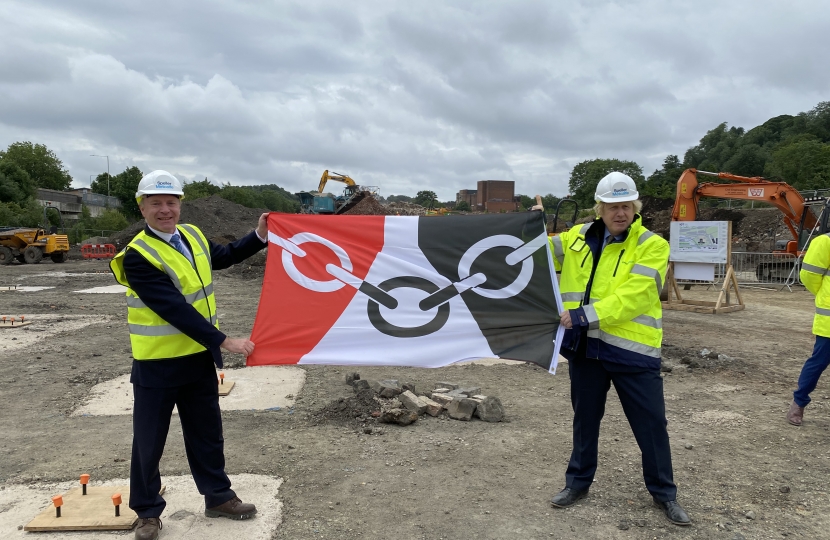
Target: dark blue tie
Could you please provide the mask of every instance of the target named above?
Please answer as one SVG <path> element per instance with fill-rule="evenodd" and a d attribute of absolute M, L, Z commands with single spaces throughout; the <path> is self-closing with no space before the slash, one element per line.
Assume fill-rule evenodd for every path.
<path fill-rule="evenodd" d="M 180 234 L 178 232 L 174 233 L 170 240 L 171 245 L 177 249 L 181 253 L 192 263 L 194 263 L 189 252 L 182 243 Z"/>

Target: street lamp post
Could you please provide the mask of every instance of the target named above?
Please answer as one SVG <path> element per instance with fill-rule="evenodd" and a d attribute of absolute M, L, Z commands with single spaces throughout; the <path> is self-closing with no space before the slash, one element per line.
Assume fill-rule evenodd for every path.
<path fill-rule="evenodd" d="M 107 190 L 108 188 L 107 194 L 109 198 L 110 195 L 110 185 L 109 181 L 110 179 L 110 175 L 109 162 L 108 155 L 89 155 L 92 157 L 105 157 L 107 161 Z"/>

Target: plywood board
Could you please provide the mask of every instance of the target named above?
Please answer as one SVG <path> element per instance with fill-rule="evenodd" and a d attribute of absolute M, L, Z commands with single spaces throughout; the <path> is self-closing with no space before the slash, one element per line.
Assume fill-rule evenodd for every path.
<path fill-rule="evenodd" d="M 231 391 L 235 384 L 233 381 L 230 381 L 226 378 L 223 383 L 218 385 L 219 392 L 219 396 L 227 396 Z"/>
<path fill-rule="evenodd" d="M 130 494 L 128 486 L 87 486 L 87 496 L 82 495 L 82 487 L 73 489 L 63 495 L 63 504 L 61 508 L 61 518 L 56 517 L 56 509 L 52 504 L 38 515 L 24 527 L 24 531 L 76 531 L 99 530 L 129 530 L 133 528 L 138 519 L 138 515 L 127 506 Z M 114 493 L 121 493 L 120 517 L 115 517 L 115 509 L 111 498 Z M 163 485 L 161 491 L 162 495 L 165 489 Z"/>
<path fill-rule="evenodd" d="M 8 320 L 4 322 L 0 319 L 0 328 L 18 328 L 27 326 L 33 323 L 30 321 L 25 321 L 21 323 L 18 319 L 13 324 Z"/>

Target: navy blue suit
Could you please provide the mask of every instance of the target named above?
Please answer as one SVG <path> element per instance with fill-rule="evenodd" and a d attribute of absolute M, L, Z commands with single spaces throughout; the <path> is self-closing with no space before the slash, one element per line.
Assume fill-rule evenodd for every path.
<path fill-rule="evenodd" d="M 145 305 L 183 333 L 208 349 L 193 355 L 169 359 L 133 362 L 131 380 L 134 389 L 133 438 L 129 506 L 142 518 L 159 517 L 167 504 L 159 494 L 161 486 L 159 467 L 174 406 L 178 408 L 189 466 L 199 491 L 205 498 L 206 509 L 215 507 L 235 497 L 225 471 L 222 426 L 215 366 L 222 367 L 220 345 L 227 336 L 212 325 L 187 302 L 167 275 L 155 267 L 136 251 L 128 249 L 124 257 L 124 270 L 128 283 Z M 253 232 L 241 239 L 226 246 L 208 241 L 213 271 L 223 269 L 246 259 L 266 246 Z M 145 234 L 158 238 L 149 228 L 145 227 Z M 183 234 L 182 241 L 193 251 Z"/>

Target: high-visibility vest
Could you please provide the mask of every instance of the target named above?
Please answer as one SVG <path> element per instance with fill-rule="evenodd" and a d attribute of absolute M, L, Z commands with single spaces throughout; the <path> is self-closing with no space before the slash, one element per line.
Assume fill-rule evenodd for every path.
<path fill-rule="evenodd" d="M 812 239 L 803 260 L 800 272 L 800 280 L 810 292 L 815 295 L 815 312 L 812 330 L 813 334 L 824 337 L 830 337 L 830 280 L 825 278 L 830 271 L 830 234 L 823 234 Z"/>
<path fill-rule="evenodd" d="M 556 269 L 561 274 L 559 285 L 564 309 L 583 308 L 589 324 L 587 334 L 586 356 L 635 366 L 656 367 L 661 363 L 662 313 L 660 297 L 666 274 L 670 245 L 659 236 L 643 227 L 640 216 L 636 215 L 625 240 L 618 243 L 609 243 L 602 252 L 587 297 L 586 292 L 594 263 L 592 251 L 586 242 L 586 234 L 592 224 L 578 225 L 563 233 L 549 239 Z"/>
<path fill-rule="evenodd" d="M 199 229 L 191 225 L 178 225 L 178 232 L 189 241 L 194 262 L 193 264 L 181 253 L 171 245 L 142 231 L 120 252 L 111 261 L 110 266 L 118 282 L 127 287 L 128 320 L 133 357 L 137 360 L 153 360 L 182 357 L 205 351 L 205 347 L 184 334 L 146 306 L 130 287 L 123 268 L 123 258 L 128 249 L 134 250 L 154 266 L 167 275 L 188 303 L 217 328 L 219 327 L 213 290 L 210 253 L 207 240 Z"/>

